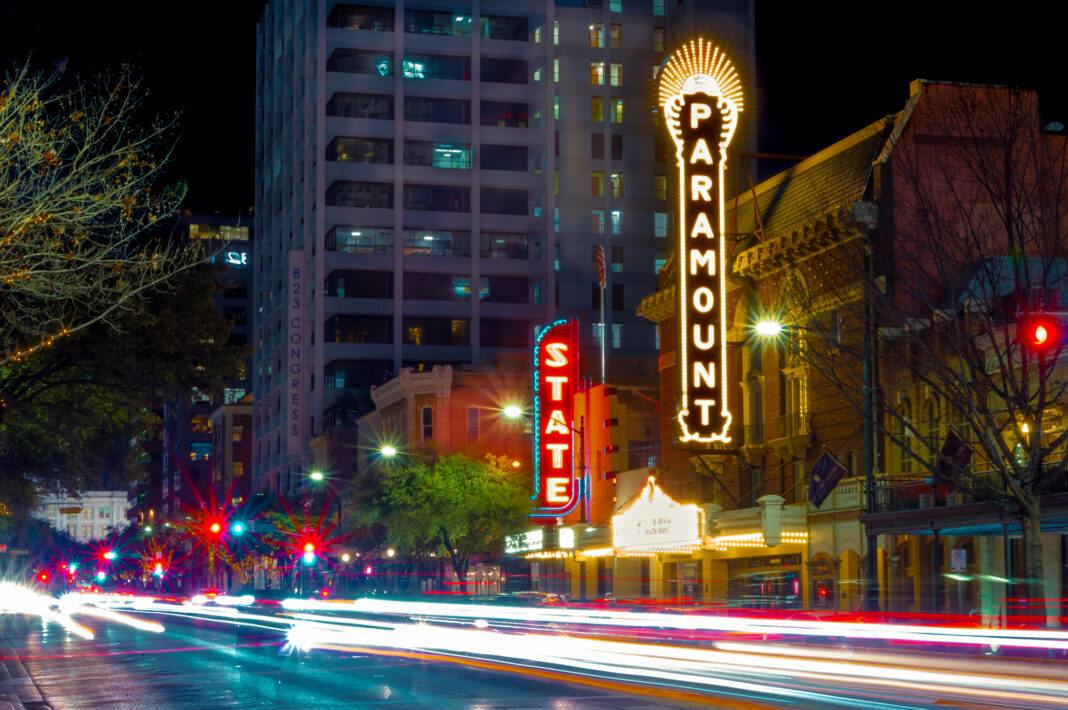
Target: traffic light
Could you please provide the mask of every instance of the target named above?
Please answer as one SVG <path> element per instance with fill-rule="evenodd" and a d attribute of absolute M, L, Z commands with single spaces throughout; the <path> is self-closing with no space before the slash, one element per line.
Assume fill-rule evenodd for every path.
<path fill-rule="evenodd" d="M 42 571 L 38 576 L 39 581 L 42 582 L 47 582 L 49 578 L 49 574 L 45 571 Z"/>
<path fill-rule="evenodd" d="M 217 535 L 221 532 L 222 528 L 221 524 L 218 522 L 212 522 L 209 526 L 209 531 L 213 534 Z"/>
<path fill-rule="evenodd" d="M 159 578 L 162 578 L 164 575 L 164 571 L 162 563 L 156 562 L 155 567 L 153 574 Z"/>
<path fill-rule="evenodd" d="M 1065 329 L 1061 319 L 1052 314 L 1031 314 L 1023 317 L 1018 321 L 1018 328 L 1017 337 L 1023 348 L 1029 351 L 1042 354 L 1055 349 L 1063 345 L 1065 341 Z"/>
<path fill-rule="evenodd" d="M 109 549 L 104 552 L 102 556 L 104 560 L 110 561 L 115 560 L 117 556 L 115 552 Z"/>
<path fill-rule="evenodd" d="M 232 534 L 235 536 L 241 536 L 245 531 L 245 524 L 239 521 L 232 524 L 230 529 Z"/>
<path fill-rule="evenodd" d="M 302 554 L 303 560 L 306 565 L 310 565 L 314 563 L 316 558 L 316 547 L 314 543 L 309 540 L 302 545 L 303 556 Z"/>
<path fill-rule="evenodd" d="M 101 582 L 105 580 L 107 576 L 106 572 L 102 570 L 98 570 L 96 574 L 96 579 Z"/>

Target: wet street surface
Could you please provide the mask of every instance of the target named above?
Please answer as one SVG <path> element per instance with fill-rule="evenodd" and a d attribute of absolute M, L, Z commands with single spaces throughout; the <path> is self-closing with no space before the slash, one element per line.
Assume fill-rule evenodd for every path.
<path fill-rule="evenodd" d="M 632 694 L 518 674 L 490 671 L 449 663 L 406 658 L 322 651 L 284 653 L 278 636 L 236 636 L 232 629 L 209 624 L 162 620 L 168 630 L 161 634 L 108 623 L 93 624 L 97 637 L 91 641 L 73 637 L 57 625 L 0 616 L 0 633 L 7 637 L 45 699 L 57 710 L 124 708 L 144 710 L 196 710 L 200 708 L 417 708 L 508 710 L 525 708 L 643 710 L 658 708 L 693 708 L 693 704 L 655 696 Z"/>

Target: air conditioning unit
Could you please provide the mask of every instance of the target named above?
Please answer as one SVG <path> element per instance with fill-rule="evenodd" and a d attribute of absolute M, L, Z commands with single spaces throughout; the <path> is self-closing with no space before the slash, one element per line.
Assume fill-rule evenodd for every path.
<path fill-rule="evenodd" d="M 928 509 L 934 507 L 933 504 L 934 503 L 933 494 L 927 493 L 923 494 L 919 494 L 918 498 L 919 504 L 919 509 Z"/>

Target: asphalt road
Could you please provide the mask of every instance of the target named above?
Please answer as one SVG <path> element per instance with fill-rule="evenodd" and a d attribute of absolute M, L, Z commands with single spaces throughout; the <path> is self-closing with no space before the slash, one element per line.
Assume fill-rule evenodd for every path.
<path fill-rule="evenodd" d="M 285 654 L 273 638 L 235 637 L 234 631 L 207 624 L 170 623 L 166 632 L 159 634 L 110 623 L 91 623 L 97 634 L 93 641 L 73 637 L 57 625 L 21 618 L 0 616 L 0 633 L 6 635 L 42 693 L 56 710 L 104 709 L 195 710 L 202 708 L 420 708 L 481 710 L 550 708 L 554 710 L 651 710 L 655 708 L 694 708 L 693 704 L 653 695 L 641 695 L 522 675 L 485 670 L 448 663 L 403 658 L 322 651 Z"/>

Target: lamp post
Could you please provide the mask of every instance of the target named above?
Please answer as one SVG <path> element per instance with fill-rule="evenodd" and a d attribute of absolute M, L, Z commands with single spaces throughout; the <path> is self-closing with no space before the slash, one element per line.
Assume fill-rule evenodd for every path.
<path fill-rule="evenodd" d="M 865 513 L 870 515 L 876 512 L 876 487 L 874 462 L 875 454 L 874 414 L 875 382 L 875 359 L 873 329 L 874 321 L 866 304 L 865 310 L 862 355 L 862 414 L 864 430 L 865 461 L 864 465 L 865 485 Z M 865 525 L 867 550 L 866 561 L 866 583 L 864 597 L 864 607 L 869 610 L 878 611 L 880 598 L 878 582 L 877 535 L 871 533 L 869 527 Z M 784 330 L 784 326 L 776 320 L 765 319 L 755 323 L 755 331 L 759 337 L 775 337 Z M 800 326 L 794 326 L 801 330 L 811 330 Z"/>

